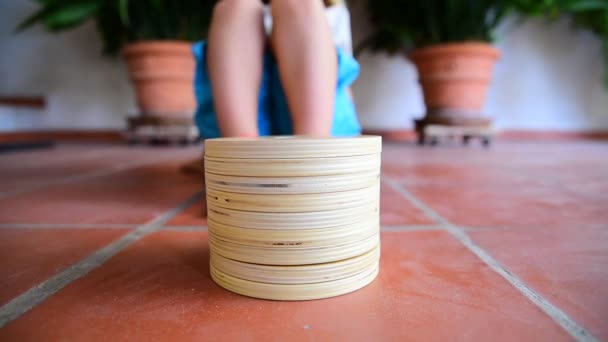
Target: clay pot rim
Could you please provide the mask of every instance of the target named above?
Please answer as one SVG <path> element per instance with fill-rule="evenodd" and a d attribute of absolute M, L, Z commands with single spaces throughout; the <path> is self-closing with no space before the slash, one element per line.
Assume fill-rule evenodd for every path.
<path fill-rule="evenodd" d="M 458 42 L 444 43 L 431 45 L 416 49 L 409 54 L 409 59 L 423 61 L 428 58 L 438 57 L 438 55 L 479 55 L 494 59 L 498 59 L 501 54 L 499 49 L 488 43 L 479 41 L 467 41 L 463 42 Z"/>
<path fill-rule="evenodd" d="M 134 55 L 149 53 L 176 54 L 192 54 L 192 43 L 187 41 L 173 40 L 141 40 L 143 41 L 138 41 L 127 44 L 122 50 L 122 55 L 127 58 Z"/>

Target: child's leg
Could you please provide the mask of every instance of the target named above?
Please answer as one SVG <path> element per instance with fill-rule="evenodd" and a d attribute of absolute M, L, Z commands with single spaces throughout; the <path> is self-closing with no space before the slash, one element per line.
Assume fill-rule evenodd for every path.
<path fill-rule="evenodd" d="M 323 1 L 319 0 L 273 0 L 271 3 L 273 19 L 273 30 L 271 40 L 272 47 L 278 63 L 281 82 L 285 92 L 292 117 L 294 133 L 300 135 L 326 136 L 330 134 L 333 115 L 337 73 L 337 56 L 331 30 L 324 11 Z"/>
<path fill-rule="evenodd" d="M 257 118 L 258 114 L 258 99 L 261 83 L 263 63 L 263 55 L 266 41 L 263 23 L 263 6 L 260 1 L 252 0 L 222 0 L 215 7 L 209 33 L 207 59 L 209 74 L 212 86 L 214 104 L 220 129 L 223 136 L 242 136 L 247 137 L 258 136 Z"/>

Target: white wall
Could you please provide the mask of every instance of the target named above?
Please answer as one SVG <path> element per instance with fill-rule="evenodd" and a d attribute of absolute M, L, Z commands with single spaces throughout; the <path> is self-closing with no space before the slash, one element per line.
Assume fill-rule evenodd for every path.
<path fill-rule="evenodd" d="M 47 108 L 41 111 L 0 107 L 0 130 L 67 129 L 112 129 L 125 127 L 125 116 L 135 112 L 134 102 L 123 64 L 119 59 L 100 56 L 101 44 L 93 25 L 57 35 L 48 34 L 40 27 L 16 35 L 12 33 L 15 26 L 35 8 L 35 2 L 20 0 L 0 0 L 0 96 L 17 95 L 44 95 L 47 99 Z M 505 129 L 566 130 L 587 130 L 608 129 L 608 91 L 602 86 L 603 64 L 601 58 L 599 40 L 588 33 L 571 31 L 566 21 L 550 24 L 535 20 L 518 27 L 506 24 L 501 29 L 503 36 L 498 45 L 504 53 L 495 70 L 495 78 L 485 111 L 496 119 L 497 127 Z M 354 88 L 355 97 L 363 126 L 369 129 L 402 129 L 411 127 L 412 119 L 425 112 L 415 70 L 403 57 L 364 53 L 360 58 L 362 73 Z M 356 0 L 351 7 L 354 25 L 353 32 L 355 41 L 362 39 L 368 30 L 361 0 Z"/>
<path fill-rule="evenodd" d="M 14 30 L 18 23 L 36 8 L 35 1 L 13 0 L 0 0 L 0 96 L 45 95 L 48 107 L 43 111 L 24 108 L 18 109 L 0 106 L 0 131 L 50 129 L 108 129 L 125 127 L 125 115 L 135 112 L 134 102 L 130 86 L 120 59 L 101 56 L 101 43 L 96 33 L 94 25 L 90 24 L 76 30 L 58 34 L 47 34 L 40 25 L 17 35 Z"/>
<path fill-rule="evenodd" d="M 486 112 L 496 118 L 497 126 L 507 128 L 562 130 L 587 130 L 608 129 L 608 88 L 603 85 L 603 78 L 605 74 L 600 39 L 585 30 L 574 30 L 568 19 L 551 23 L 539 20 L 529 21 L 520 26 L 515 25 L 514 20 L 501 28 L 503 38 L 498 41 L 498 46 L 504 55 L 497 65 L 495 71 L 495 79 L 487 101 Z"/>

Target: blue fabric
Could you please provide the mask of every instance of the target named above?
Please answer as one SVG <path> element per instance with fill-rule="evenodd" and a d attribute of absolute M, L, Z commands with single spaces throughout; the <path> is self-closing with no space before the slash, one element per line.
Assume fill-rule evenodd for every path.
<path fill-rule="evenodd" d="M 268 52 L 264 57 L 264 65 L 259 97 L 258 120 L 258 128 L 261 135 L 293 135 L 291 116 L 283 89 L 281 85 L 276 62 L 272 54 Z M 360 134 L 361 128 L 357 118 L 354 105 L 346 89 L 355 81 L 359 73 L 359 65 L 353 57 L 338 48 L 338 74 L 334 113 L 331 134 L 335 136 L 352 136 Z M 205 41 L 194 44 L 193 51 L 196 59 L 195 90 L 198 105 L 195 117 L 195 122 L 203 138 L 216 138 L 221 136 L 214 106 L 211 86 L 207 69 L 206 53 L 207 45 Z"/>

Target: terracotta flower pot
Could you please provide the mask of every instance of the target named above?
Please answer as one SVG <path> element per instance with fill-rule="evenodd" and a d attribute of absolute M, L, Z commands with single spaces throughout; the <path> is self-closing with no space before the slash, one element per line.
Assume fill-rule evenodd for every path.
<path fill-rule="evenodd" d="M 176 41 L 144 41 L 130 44 L 124 48 L 123 55 L 127 63 L 132 83 L 134 85 L 140 114 L 146 116 L 153 116 L 158 118 L 177 119 L 191 119 L 196 108 L 196 104 L 193 86 L 195 67 L 195 63 L 191 43 Z"/>
<path fill-rule="evenodd" d="M 427 119 L 446 120 L 450 122 L 461 121 L 474 121 L 481 118 L 481 114 L 486 98 L 487 92 L 492 76 L 494 66 L 500 55 L 500 51 L 489 44 L 478 42 L 465 42 L 436 45 L 415 50 L 410 56 L 418 70 L 420 83 L 423 90 L 425 103 L 427 110 Z"/>

